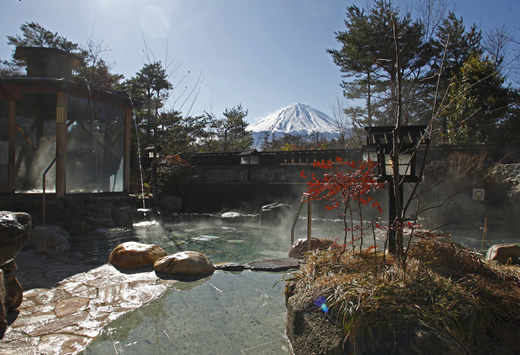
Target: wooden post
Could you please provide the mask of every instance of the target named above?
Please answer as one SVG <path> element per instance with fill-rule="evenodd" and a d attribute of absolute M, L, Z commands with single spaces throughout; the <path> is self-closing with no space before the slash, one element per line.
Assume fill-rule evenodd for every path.
<path fill-rule="evenodd" d="M 10 99 L 8 109 L 8 120 L 9 118 L 8 126 L 9 131 L 8 135 L 9 143 L 9 158 L 8 164 L 9 168 L 8 175 L 8 187 L 9 193 L 14 193 L 16 188 L 15 183 L 16 176 L 15 161 L 15 149 L 16 127 L 16 103 L 15 99 Z"/>
<path fill-rule="evenodd" d="M 130 109 L 126 109 L 124 125 L 124 149 L 123 160 L 124 158 L 123 165 L 123 190 L 125 194 L 130 194 L 130 152 L 131 144 L 130 140 L 131 118 L 134 112 Z"/>
<path fill-rule="evenodd" d="M 308 246 L 307 251 L 310 251 L 311 249 L 311 238 L 312 212 L 312 201 L 310 200 L 308 200 L 308 213 L 307 218 L 308 216 L 307 227 L 307 240 Z"/>
<path fill-rule="evenodd" d="M 66 170 L 67 128 L 66 121 L 67 123 L 67 94 L 64 92 L 57 92 L 56 113 L 56 153 L 58 156 L 56 163 L 56 198 L 62 198 L 66 193 Z"/>

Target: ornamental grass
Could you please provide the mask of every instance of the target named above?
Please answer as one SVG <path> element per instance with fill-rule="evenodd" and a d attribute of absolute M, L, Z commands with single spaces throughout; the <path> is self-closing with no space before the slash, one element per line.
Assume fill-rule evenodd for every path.
<path fill-rule="evenodd" d="M 344 330 L 345 341 L 355 342 L 357 337 L 370 332 L 374 325 L 389 321 L 396 315 L 418 319 L 448 333 L 470 353 L 484 349 L 484 343 L 500 343 L 515 351 L 520 351 L 520 338 L 517 333 L 520 328 L 520 267 L 484 262 L 479 255 L 450 240 L 439 238 L 420 238 L 407 249 L 407 258 L 404 269 L 392 256 L 373 252 L 352 252 L 338 247 L 307 253 L 304 264 L 287 281 L 287 293 L 305 295 L 305 299 L 323 299 L 325 306 L 321 309 Z"/>

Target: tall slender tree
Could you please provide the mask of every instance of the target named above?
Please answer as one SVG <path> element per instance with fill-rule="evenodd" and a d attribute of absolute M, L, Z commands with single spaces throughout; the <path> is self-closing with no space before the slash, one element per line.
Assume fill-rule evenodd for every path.
<path fill-rule="evenodd" d="M 343 80 L 341 85 L 344 89 L 344 96 L 349 99 L 357 99 L 364 98 L 366 103 L 363 109 L 356 107 L 346 112 L 351 115 L 355 112 L 360 125 L 368 126 L 373 125 L 389 124 L 396 110 L 397 68 L 395 61 L 394 29 L 393 22 L 397 21 L 397 38 L 399 42 L 401 63 L 400 69 L 403 82 L 403 118 L 405 123 L 421 120 L 415 112 L 417 98 L 421 93 L 418 87 L 422 84 L 420 79 L 428 62 L 429 44 L 424 42 L 424 27 L 419 21 L 413 21 L 410 14 L 400 15 L 399 10 L 393 6 L 392 2 L 387 0 L 376 0 L 373 6 L 367 13 L 356 6 L 347 7 L 347 19 L 345 23 L 347 29 L 336 33 L 336 38 L 342 46 L 340 50 L 332 49 L 328 50 L 334 61 L 340 68 L 347 80 Z"/>

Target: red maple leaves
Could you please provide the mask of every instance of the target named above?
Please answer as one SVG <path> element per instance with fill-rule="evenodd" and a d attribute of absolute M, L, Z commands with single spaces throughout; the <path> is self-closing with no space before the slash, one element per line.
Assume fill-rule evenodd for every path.
<path fill-rule="evenodd" d="M 341 158 L 337 157 L 335 161 L 315 161 L 312 168 L 319 168 L 326 171 L 319 177 L 312 173 L 309 181 L 307 184 L 307 200 L 325 200 L 330 201 L 330 205 L 324 207 L 330 210 L 336 208 L 341 204 L 355 202 L 364 206 L 370 205 L 381 213 L 380 203 L 368 194 L 383 188 L 383 184 L 376 180 L 375 175 L 377 163 L 370 161 L 348 161 Z M 308 177 L 303 170 L 300 175 L 303 179 Z"/>

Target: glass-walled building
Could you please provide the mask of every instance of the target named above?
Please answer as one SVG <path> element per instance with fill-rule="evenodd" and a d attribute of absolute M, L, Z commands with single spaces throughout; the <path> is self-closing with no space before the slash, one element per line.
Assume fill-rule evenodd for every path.
<path fill-rule="evenodd" d="M 89 86 L 88 82 L 72 80 L 72 68 L 82 61 L 76 56 L 53 48 L 18 47 L 15 56 L 27 62 L 27 77 L 0 77 L 0 194 L 40 193 L 44 190 L 56 193 L 57 198 L 67 194 L 121 192 L 128 193 L 130 165 L 130 120 L 132 116 L 132 103 L 125 93 Z"/>

